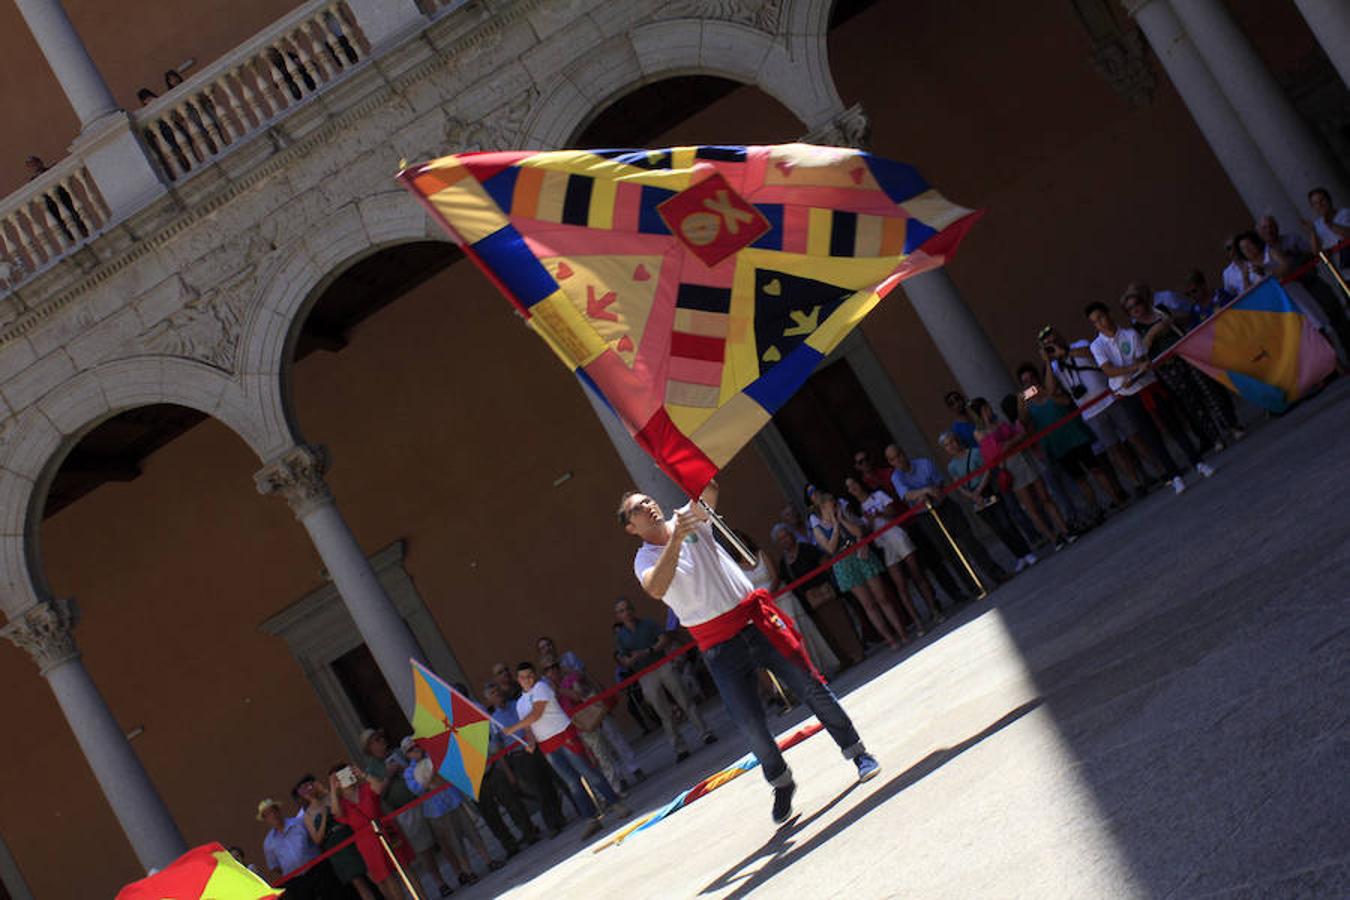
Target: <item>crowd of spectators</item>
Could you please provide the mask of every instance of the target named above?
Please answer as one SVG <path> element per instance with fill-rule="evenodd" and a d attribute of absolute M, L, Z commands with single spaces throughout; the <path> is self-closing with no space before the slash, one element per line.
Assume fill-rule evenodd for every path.
<path fill-rule="evenodd" d="M 951 391 L 943 399 L 954 420 L 934 441 L 947 460 L 911 455 L 897 444 L 857 449 L 852 472 L 837 474 L 838 495 L 814 484 L 805 487 L 802 506 L 788 504 L 771 527 L 768 550 L 738 531 L 752 558 L 741 563 L 754 587 L 768 589 L 797 624 L 812 662 L 828 677 L 882 648 L 898 648 L 943 622 L 951 608 L 983 596 L 1052 553 L 1062 552 L 1115 511 L 1163 486 L 1182 494 L 1187 471 L 1209 479 L 1216 471 L 1204 458 L 1245 436 L 1232 394 L 1178 355 L 1159 359 L 1190 328 L 1266 277 L 1287 277 L 1313 254 L 1350 236 L 1350 209 L 1335 210 L 1325 190 L 1309 194 L 1317 219 L 1305 225 L 1308 241 L 1284 234 L 1270 215 L 1228 242 L 1223 287 L 1210 291 L 1202 271 L 1189 273 L 1182 292 L 1154 291 L 1141 281 L 1128 285 L 1115 307 L 1095 301 L 1084 309 L 1083 337 L 1070 341 L 1057 326 L 1045 325 L 1034 337 L 1039 360 L 1016 368 L 1017 391 L 994 401 Z M 398 859 L 449 895 L 442 862 L 461 885 L 502 867 L 479 830 L 480 818 L 508 859 L 530 844 L 563 833 L 571 806 L 586 838 L 630 814 L 622 798 L 647 776 L 614 714 L 622 702 L 644 736 L 662 729 L 677 764 L 691 755 L 686 731 L 704 745 L 718 741 L 698 707 L 711 692 L 696 649 L 671 656 L 689 640 L 672 613 L 663 622 L 639 616 L 634 602 L 622 596 L 613 604 L 614 680 L 622 688 L 606 692 L 579 656 L 540 636 L 528 661 L 494 664 L 480 696 L 494 722 L 487 766 L 476 803 L 442 780 L 411 736 L 392 746 L 384 732 L 369 728 L 360 736 L 361 763 L 332 765 L 324 779 L 304 775 L 291 790 L 294 813 L 269 797 L 258 805 L 267 875 L 275 880 L 356 834 L 355 843 L 289 882 L 288 897 L 398 897 L 403 890 L 369 823 L 429 792 L 434 795 L 383 825 Z M 1344 358 L 1349 336 L 1344 299 L 1303 278 L 1289 288 Z M 790 704 L 792 699 L 765 677 L 760 701 Z M 908 510 L 915 511 L 901 526 L 888 525 Z"/>

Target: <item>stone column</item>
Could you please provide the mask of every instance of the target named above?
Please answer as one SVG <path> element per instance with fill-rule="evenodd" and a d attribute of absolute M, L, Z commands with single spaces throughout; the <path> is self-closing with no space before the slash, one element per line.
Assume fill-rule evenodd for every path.
<path fill-rule="evenodd" d="M 903 281 L 900 286 L 910 301 L 927 331 L 956 380 L 957 385 L 967 397 L 981 396 L 996 404 L 998 399 L 1015 390 L 1012 378 L 993 344 L 943 266 Z M 933 389 L 945 394 L 950 386 L 933 384 Z"/>
<path fill-rule="evenodd" d="M 266 495 L 278 494 L 287 500 L 297 519 L 305 527 L 331 579 L 401 708 L 411 721 L 414 704 L 414 694 L 410 660 L 426 661 L 412 634 L 385 591 L 343 517 L 323 476 L 329 467 L 329 455 L 324 447 L 303 445 L 288 450 L 257 473 L 254 478 L 259 492 Z"/>
<path fill-rule="evenodd" d="M 83 131 L 103 116 L 119 108 L 101 74 L 91 59 L 85 46 L 69 20 L 59 0 L 14 0 L 32 34 L 78 117 Z"/>
<path fill-rule="evenodd" d="M 653 459 L 640 447 L 613 410 L 582 380 L 577 380 L 629 475 L 633 488 L 657 500 L 667 512 L 687 503 L 690 498 L 657 465 Z M 617 510 L 619 495 L 613 498 Z"/>
<path fill-rule="evenodd" d="M 993 344 L 966 303 L 945 269 L 941 267 L 903 281 L 901 286 L 962 390 L 968 397 L 983 396 L 992 402 L 1015 389 L 1013 381 Z M 802 138 L 804 142 L 866 149 L 870 136 L 870 123 L 861 105 L 853 105 Z"/>
<path fill-rule="evenodd" d="M 146 869 L 164 867 L 187 850 L 184 839 L 121 728 L 85 668 L 72 635 L 78 616 L 73 601 L 48 601 L 29 608 L 0 629 L 1 635 L 31 655 L 51 688 L 84 755 L 141 865 Z"/>
<path fill-rule="evenodd" d="M 1342 0 L 1293 0 L 1307 22 L 1315 37 L 1321 45 L 1346 86 L 1350 88 L 1350 4 Z"/>
<path fill-rule="evenodd" d="M 1301 215 L 1287 197 L 1280 181 L 1242 123 L 1232 105 L 1202 59 L 1167 0 L 1126 0 L 1125 6 L 1140 26 L 1201 132 L 1254 220 L 1268 211 L 1273 212 L 1286 230 L 1292 230 Z"/>
<path fill-rule="evenodd" d="M 1300 210 L 1306 209 L 1306 192 L 1315 187 L 1325 187 L 1336 197 L 1348 196 L 1343 175 L 1291 104 L 1246 37 L 1220 0 L 1171 0 L 1172 6 L 1198 51 L 1233 106 L 1239 118 L 1269 163 L 1291 202 Z M 1281 223 L 1285 232 L 1294 232 L 1297 222 Z"/>

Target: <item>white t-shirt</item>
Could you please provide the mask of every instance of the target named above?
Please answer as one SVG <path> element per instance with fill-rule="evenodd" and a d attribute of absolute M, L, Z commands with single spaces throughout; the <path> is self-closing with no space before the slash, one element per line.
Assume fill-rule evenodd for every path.
<path fill-rule="evenodd" d="M 1059 382 L 1070 395 L 1077 406 L 1083 407 L 1094 397 L 1108 390 L 1108 380 L 1099 367 L 1090 365 L 1088 361 L 1080 356 L 1071 356 L 1067 360 L 1057 359 L 1051 360 L 1051 368 Z M 1108 409 L 1114 398 L 1108 394 L 1083 411 L 1082 419 L 1089 419 Z M 1089 342 L 1085 340 L 1078 340 L 1069 345 L 1071 349 L 1083 349 L 1090 348 Z M 1086 389 L 1075 396 L 1074 385 L 1081 385 Z"/>
<path fill-rule="evenodd" d="M 889 520 L 886 514 L 886 508 L 895 502 L 891 495 L 881 490 L 877 490 L 864 500 L 861 504 L 862 511 L 867 517 L 870 531 L 872 531 Z"/>
<path fill-rule="evenodd" d="M 1133 328 L 1123 327 L 1118 329 L 1115 335 L 1109 337 L 1101 333 L 1093 340 L 1090 346 L 1094 358 L 1099 365 L 1109 364 L 1119 367 L 1124 367 L 1147 359 L 1147 354 L 1140 336 Z M 1128 396 L 1136 393 L 1156 380 L 1153 372 L 1149 371 L 1132 380 L 1126 376 L 1113 376 L 1108 379 L 1111 389 L 1124 396 Z"/>
<path fill-rule="evenodd" d="M 564 731 L 571 723 L 570 717 L 565 713 L 556 698 L 556 694 L 548 682 L 540 678 L 529 692 L 523 693 L 517 701 L 517 714 L 522 719 L 531 713 L 536 702 L 543 701 L 547 704 L 542 716 L 529 727 L 537 741 L 545 741 Z"/>
<path fill-rule="evenodd" d="M 1222 281 L 1224 289 L 1235 296 L 1242 293 L 1246 288 L 1243 279 L 1242 269 L 1237 262 L 1230 262 L 1224 270 L 1222 274 Z"/>
<path fill-rule="evenodd" d="M 1327 250 L 1344 240 L 1320 217 L 1314 221 L 1314 228 L 1321 244 L 1323 250 Z M 1333 223 L 1342 227 L 1350 227 L 1350 206 L 1339 210 L 1333 215 Z"/>
<path fill-rule="evenodd" d="M 754 588 L 746 573 L 734 559 L 723 550 L 714 538 L 711 526 L 703 521 L 682 541 L 675 575 L 663 599 L 685 626 L 698 625 L 726 612 L 740 603 Z M 645 571 L 654 567 L 664 549 L 663 545 L 644 543 L 635 554 L 634 572 L 640 582 Z"/>

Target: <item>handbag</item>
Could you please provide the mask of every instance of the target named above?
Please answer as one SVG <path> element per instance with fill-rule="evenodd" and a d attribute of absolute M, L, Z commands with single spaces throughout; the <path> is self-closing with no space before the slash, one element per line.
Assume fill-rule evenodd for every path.
<path fill-rule="evenodd" d="M 571 720 L 579 731 L 587 733 L 595 731 L 600 728 L 607 712 L 604 702 L 594 703 L 579 710 L 571 716 Z"/>

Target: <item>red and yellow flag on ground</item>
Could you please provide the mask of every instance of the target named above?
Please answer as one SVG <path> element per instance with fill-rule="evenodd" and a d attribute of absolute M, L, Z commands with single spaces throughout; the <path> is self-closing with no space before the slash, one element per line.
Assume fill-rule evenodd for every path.
<path fill-rule="evenodd" d="M 694 497 L 805 381 L 825 357 L 900 280 L 942 265 L 955 250 L 978 213 L 948 202 L 910 167 L 853 149 L 790 144 L 778 146 L 692 146 L 667 149 L 465 153 L 406 168 L 398 177 L 465 249 L 566 365 L 610 404 L 640 444 L 689 495 Z"/>
<path fill-rule="evenodd" d="M 159 872 L 124 887 L 116 896 L 115 900 L 268 900 L 282 896 L 282 891 L 269 885 L 264 880 L 236 861 L 221 844 L 213 843 L 192 849 Z"/>

